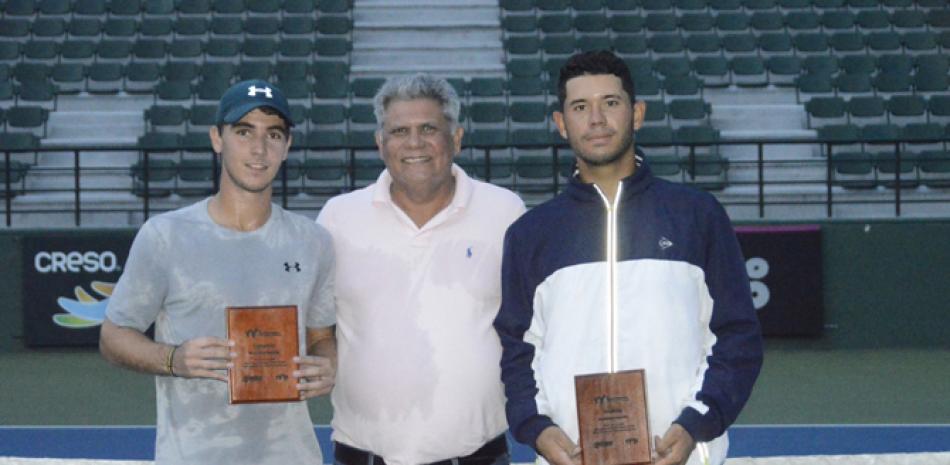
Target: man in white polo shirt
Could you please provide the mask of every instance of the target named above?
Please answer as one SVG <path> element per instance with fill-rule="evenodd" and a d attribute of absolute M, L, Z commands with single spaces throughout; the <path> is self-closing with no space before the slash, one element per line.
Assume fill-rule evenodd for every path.
<path fill-rule="evenodd" d="M 500 343 L 491 323 L 500 305 L 500 271 L 503 236 L 507 227 L 525 210 L 522 200 L 510 191 L 472 179 L 451 160 L 460 150 L 463 130 L 459 125 L 460 100 L 446 81 L 425 74 L 389 79 L 375 96 L 376 142 L 386 167 L 374 185 L 330 199 L 316 220 L 332 234 L 337 261 L 336 276 L 338 371 L 332 398 L 336 463 L 352 465 L 451 463 L 455 465 L 508 464 L 503 390 L 499 374 Z"/>

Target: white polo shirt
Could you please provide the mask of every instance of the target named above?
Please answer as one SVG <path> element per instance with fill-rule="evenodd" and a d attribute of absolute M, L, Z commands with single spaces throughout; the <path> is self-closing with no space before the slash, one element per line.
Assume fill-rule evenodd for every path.
<path fill-rule="evenodd" d="M 374 185 L 329 200 L 316 220 L 332 234 L 336 256 L 337 337 L 339 362 L 336 385 L 331 396 L 334 409 L 333 440 L 380 455 L 390 464 L 403 465 L 426 463 L 469 454 L 505 431 L 504 398 L 499 366 L 501 347 L 492 323 L 500 305 L 500 273 L 504 232 L 526 209 L 520 198 L 510 191 L 469 178 L 458 166 L 452 166 L 457 185 L 452 202 L 420 229 L 390 198 L 391 176 L 385 170 Z"/>

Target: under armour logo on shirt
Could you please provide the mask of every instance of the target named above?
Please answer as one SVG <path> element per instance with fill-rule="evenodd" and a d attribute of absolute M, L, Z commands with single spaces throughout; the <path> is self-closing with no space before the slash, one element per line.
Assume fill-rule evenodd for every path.
<path fill-rule="evenodd" d="M 290 272 L 291 270 L 295 270 L 297 273 L 301 272 L 301 268 L 299 262 L 294 262 L 292 266 L 289 262 L 284 262 L 284 267 L 286 272 Z"/>
<path fill-rule="evenodd" d="M 252 86 L 248 88 L 248 96 L 254 97 L 259 92 L 263 92 L 267 98 L 272 98 L 272 92 L 271 88 L 267 87 L 262 88 L 258 88 L 252 85 Z"/>

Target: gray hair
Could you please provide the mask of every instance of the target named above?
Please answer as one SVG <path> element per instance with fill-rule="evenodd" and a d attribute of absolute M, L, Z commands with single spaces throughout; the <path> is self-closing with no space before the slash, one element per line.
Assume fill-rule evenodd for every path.
<path fill-rule="evenodd" d="M 382 128 L 384 122 L 386 109 L 392 101 L 404 101 L 425 98 L 431 99 L 440 104 L 444 116 L 450 125 L 450 130 L 454 131 L 459 125 L 459 119 L 461 104 L 458 96 L 455 90 L 445 79 L 436 77 L 432 75 L 419 73 L 415 75 L 392 77 L 383 84 L 374 97 L 374 111 L 378 128 Z"/>

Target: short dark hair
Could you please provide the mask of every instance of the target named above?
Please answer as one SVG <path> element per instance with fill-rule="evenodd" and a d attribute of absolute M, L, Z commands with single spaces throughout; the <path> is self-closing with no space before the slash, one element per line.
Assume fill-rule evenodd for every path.
<path fill-rule="evenodd" d="M 631 103 L 635 101 L 635 86 L 629 69 L 625 62 L 610 51 L 606 50 L 592 51 L 578 53 L 570 57 L 560 70 L 558 85 L 558 96 L 560 108 L 563 109 L 566 98 L 566 82 L 575 77 L 585 75 L 613 75 L 619 78 L 625 92 L 629 95 Z"/>

